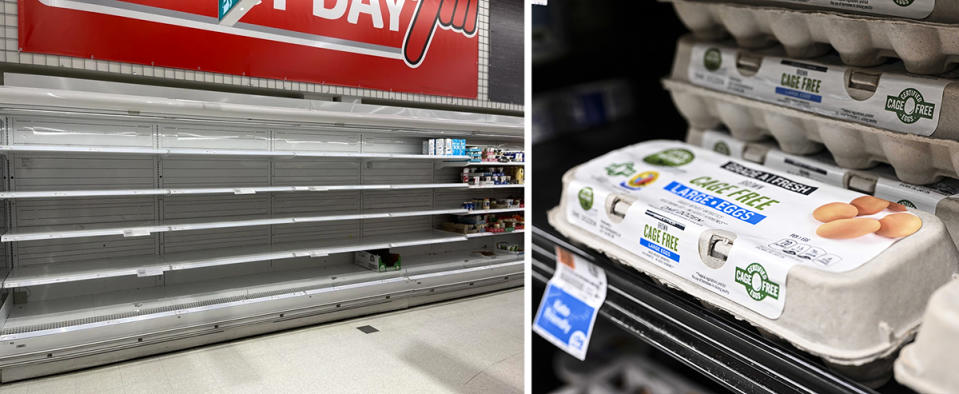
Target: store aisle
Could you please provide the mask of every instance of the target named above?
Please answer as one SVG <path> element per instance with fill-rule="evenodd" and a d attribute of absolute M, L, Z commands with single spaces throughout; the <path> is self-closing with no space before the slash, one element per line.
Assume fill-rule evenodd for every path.
<path fill-rule="evenodd" d="M 273 334 L 112 365 L 83 371 L 0 386 L 2 393 L 159 393 L 316 392 L 391 392 L 493 392 L 498 393 L 523 392 L 523 288 L 501 292 L 401 311 Z M 379 331 L 367 334 L 357 328 L 369 325 Z"/>

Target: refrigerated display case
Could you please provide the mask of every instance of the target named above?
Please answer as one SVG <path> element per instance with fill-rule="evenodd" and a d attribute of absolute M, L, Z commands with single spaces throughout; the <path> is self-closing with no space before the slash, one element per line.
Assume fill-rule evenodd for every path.
<path fill-rule="evenodd" d="M 523 285 L 522 251 L 497 249 L 498 241 L 523 245 L 523 230 L 461 234 L 441 230 L 441 224 L 458 216 L 492 212 L 466 210 L 462 202 L 474 198 L 522 198 L 524 184 L 468 185 L 460 176 L 463 168 L 491 163 L 470 163 L 468 155 L 423 155 L 422 142 L 430 138 L 464 138 L 469 144 L 521 151 L 523 147 L 523 117 L 263 96 L 6 73 L 0 92 L 3 221 L 2 302 L 0 320 L 0 381 L 7 382 L 283 329 L 407 307 Z M 381 272 L 354 264 L 354 252 L 384 250 L 403 256 L 401 269 Z M 522 207 L 492 210 L 522 216 Z M 521 167 L 525 163 L 496 163 Z"/>

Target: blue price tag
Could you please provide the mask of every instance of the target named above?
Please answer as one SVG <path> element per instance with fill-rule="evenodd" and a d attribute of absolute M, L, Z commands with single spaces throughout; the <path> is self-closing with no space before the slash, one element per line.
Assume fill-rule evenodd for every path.
<path fill-rule="evenodd" d="M 606 279 L 604 271 L 592 264 L 563 249 L 557 247 L 557 258 L 556 270 L 553 277 L 549 282 L 536 314 L 533 324 L 534 331 L 561 349 L 581 360 L 585 359 L 586 353 L 598 310 L 604 301 L 606 293 Z"/>

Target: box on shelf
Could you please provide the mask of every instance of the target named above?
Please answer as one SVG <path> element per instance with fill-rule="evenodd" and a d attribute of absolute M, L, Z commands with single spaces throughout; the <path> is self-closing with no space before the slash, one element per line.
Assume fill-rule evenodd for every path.
<path fill-rule="evenodd" d="M 947 178 L 931 185 L 914 185 L 897 180 L 892 170 L 886 166 L 863 170 L 844 169 L 835 164 L 828 153 L 805 156 L 787 154 L 775 148 L 774 144 L 767 142 L 746 142 L 737 140 L 727 133 L 714 130 L 701 131 L 690 128 L 687 137 L 687 142 L 728 156 L 753 162 L 787 173 L 813 179 L 830 185 L 868 194 L 912 208 L 921 210 L 934 214 L 942 220 L 957 246 L 959 246 L 959 180 Z"/>
<path fill-rule="evenodd" d="M 463 156 L 467 155 L 466 148 L 466 139 L 461 139 L 442 138 L 440 139 L 429 139 L 423 142 L 423 154 L 442 156 Z"/>
<path fill-rule="evenodd" d="M 524 251 L 523 245 L 521 244 L 514 243 L 503 241 L 496 243 L 496 249 L 507 252 L 517 254 L 522 254 Z"/>
<path fill-rule="evenodd" d="M 805 60 L 786 56 L 782 48 L 777 46 L 758 50 L 740 49 L 732 41 L 716 42 L 697 40 L 688 35 L 678 40 L 674 65 L 670 79 L 710 89 L 837 119 L 900 133 L 940 139 L 959 140 L 959 121 L 943 114 L 959 107 L 959 83 L 955 79 L 959 74 L 953 72 L 936 77 L 912 75 L 906 72 L 901 62 L 891 62 L 875 67 L 865 68 L 844 66 L 834 55 Z"/>
<path fill-rule="evenodd" d="M 484 166 L 480 167 L 467 167 L 462 170 L 462 180 L 471 185 L 485 186 L 502 185 L 513 185 L 522 184 L 525 180 L 525 173 L 523 168 L 518 166 L 503 167 L 489 166 Z"/>
<path fill-rule="evenodd" d="M 819 56 L 834 48 L 838 52 L 844 63 L 857 66 L 871 66 L 881 64 L 889 57 L 901 58 L 909 72 L 920 74 L 939 74 L 952 67 L 959 52 L 959 41 L 952 39 L 959 34 L 959 11 L 951 1 L 887 1 L 863 0 L 852 2 L 829 1 L 812 3 L 860 7 L 867 6 L 874 11 L 883 9 L 901 13 L 920 12 L 913 16 L 939 21 L 947 21 L 947 24 L 917 22 L 870 16 L 846 15 L 838 13 L 736 4 L 726 4 L 714 1 L 670 0 L 683 23 L 698 36 L 705 39 L 717 39 L 729 34 L 735 38 L 739 46 L 756 48 L 768 46 L 772 42 L 783 43 L 790 57 L 805 58 Z"/>
<path fill-rule="evenodd" d="M 901 211 L 901 207 L 886 201 L 674 141 L 651 141 L 620 149 L 576 167 L 565 174 L 560 205 L 549 212 L 549 223 L 564 235 L 652 276 L 657 281 L 678 289 L 755 326 L 764 335 L 780 339 L 824 360 L 827 365 L 865 384 L 878 385 L 889 379 L 896 352 L 916 334 L 928 296 L 959 272 L 959 255 L 941 220 L 923 211 Z"/>
<path fill-rule="evenodd" d="M 483 149 L 477 146 L 467 146 L 466 149 L 466 155 L 470 157 L 469 162 L 473 163 L 477 163 L 482 162 L 482 155 Z"/>
<path fill-rule="evenodd" d="M 437 155 L 436 144 L 436 140 L 434 139 L 429 139 L 423 142 L 423 154 L 426 155 Z"/>
<path fill-rule="evenodd" d="M 523 208 L 524 204 L 522 199 L 509 197 L 511 198 L 478 198 L 462 203 L 463 208 L 471 211 L 478 210 L 503 209 L 510 209 Z"/>
<path fill-rule="evenodd" d="M 524 219 L 522 215 L 494 214 L 476 214 L 472 215 L 464 215 L 455 217 L 452 221 L 443 223 L 441 226 L 442 230 L 464 234 L 487 233 L 500 233 L 517 231 L 524 228 Z"/>
<path fill-rule="evenodd" d="M 441 225 L 441 228 L 446 231 L 462 234 L 470 234 L 481 233 L 486 231 L 486 227 L 485 223 L 472 223 L 474 224 L 464 223 L 446 222 Z"/>
<path fill-rule="evenodd" d="M 399 254 L 390 253 L 388 249 L 381 249 L 379 250 L 354 252 L 354 264 L 370 270 L 381 272 L 394 271 L 398 271 L 402 269 L 401 262 L 401 258 Z"/>
<path fill-rule="evenodd" d="M 759 7 L 766 9 L 772 9 L 782 12 L 784 8 L 808 15 L 812 13 L 821 14 L 827 13 L 836 14 L 857 15 L 853 20 L 864 21 L 859 15 L 868 15 L 870 21 L 884 20 L 918 21 L 949 23 L 959 23 L 959 10 L 947 1 L 922 0 L 918 1 L 895 1 L 873 0 L 840 1 L 826 0 L 700 0 L 688 1 L 660 0 L 671 1 L 677 4 L 686 4 L 685 7 L 707 4 L 719 5 L 723 4 Z M 745 15 L 740 17 L 750 21 L 753 15 Z M 796 16 L 788 15 L 787 19 L 793 20 Z"/>
<path fill-rule="evenodd" d="M 687 37 L 680 40 L 672 74 L 664 83 L 680 112 L 695 129 L 709 129 L 724 125 L 737 140 L 757 141 L 772 135 L 783 152 L 804 155 L 818 152 L 825 146 L 839 165 L 845 168 L 866 169 L 880 162 L 891 164 L 900 180 L 915 184 L 928 184 L 945 177 L 959 177 L 959 162 L 950 159 L 959 155 L 959 121 L 952 118 L 950 109 L 959 106 L 959 83 L 939 78 L 924 78 L 894 73 L 882 73 L 881 82 L 876 74 L 850 72 L 835 76 L 836 67 L 765 56 L 752 57 L 755 53 L 723 50 L 720 44 L 700 45 Z M 802 83 L 800 89 L 780 85 L 783 73 L 774 71 L 780 69 L 807 75 L 798 79 L 789 76 L 787 84 Z M 818 73 L 828 69 L 829 78 L 830 83 L 808 82 L 804 79 Z M 738 65 L 763 71 L 764 77 L 743 76 Z M 751 91 L 747 96 L 724 83 L 734 77 L 744 89 Z M 876 124 L 859 124 L 857 119 L 874 119 Z M 820 90 L 818 94 L 803 91 L 803 87 Z M 866 88 L 875 85 L 884 88 L 873 92 Z"/>

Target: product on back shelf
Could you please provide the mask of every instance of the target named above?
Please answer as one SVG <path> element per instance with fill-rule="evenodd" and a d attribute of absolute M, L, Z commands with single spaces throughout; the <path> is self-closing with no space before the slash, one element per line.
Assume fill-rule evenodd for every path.
<path fill-rule="evenodd" d="M 766 335 L 778 337 L 811 354 L 853 378 L 875 386 L 889 378 L 893 354 L 914 336 L 928 296 L 957 273 L 959 256 L 941 221 L 927 212 L 890 210 L 856 212 L 858 216 L 826 223 L 816 219 L 813 212 L 829 203 L 849 203 L 864 195 L 675 141 L 651 141 L 616 150 L 572 169 L 563 177 L 564 187 L 560 206 L 548 212 L 549 222 L 563 234 L 750 323 Z M 895 220 L 896 230 L 875 235 L 894 214 L 915 216 L 907 221 Z M 922 222 L 918 231 L 908 234 L 915 220 Z"/>
<path fill-rule="evenodd" d="M 453 154 L 453 140 L 449 138 L 445 138 L 447 139 L 442 139 L 443 152 L 442 154 L 446 156 L 452 156 Z"/>
<path fill-rule="evenodd" d="M 872 22 L 888 19 L 918 20 L 932 22 L 955 23 L 959 22 L 959 10 L 950 1 L 934 0 L 903 0 L 895 1 L 873 0 L 840 1 L 830 0 L 688 0 L 686 1 L 673 1 L 681 6 L 692 7 L 708 7 L 708 4 L 719 4 L 730 3 L 756 7 L 777 7 L 803 11 L 802 15 L 809 15 L 811 11 L 828 12 L 855 15 L 869 15 L 874 16 L 867 20 Z M 738 17 L 751 21 L 754 15 L 743 15 Z M 784 15 L 784 19 L 793 20 L 797 18 L 793 15 Z M 867 21 L 863 18 L 849 18 L 853 20 Z M 818 13 L 820 17 L 829 17 L 829 15 L 822 15 Z"/>
<path fill-rule="evenodd" d="M 496 249 L 509 252 L 516 253 L 523 253 L 523 246 L 519 244 L 508 242 L 502 241 L 496 243 Z"/>
<path fill-rule="evenodd" d="M 808 154 L 818 152 L 824 144 L 839 165 L 845 168 L 865 169 L 881 161 L 892 165 L 900 179 L 915 184 L 932 183 L 944 176 L 959 177 L 959 161 L 950 160 L 959 152 L 959 118 L 952 117 L 950 109 L 959 107 L 959 83 L 937 78 L 918 78 L 903 74 L 883 73 L 881 79 L 869 73 L 848 72 L 832 75 L 838 68 L 769 57 L 738 56 L 717 44 L 699 45 L 688 38 L 681 39 L 671 78 L 664 82 L 679 110 L 694 129 L 710 129 L 724 124 L 738 140 L 757 141 L 771 135 L 783 151 L 794 154 Z M 761 71 L 743 74 L 737 65 Z M 828 71 L 829 77 L 812 78 L 824 69 Z M 842 75 L 848 75 L 852 88 L 847 88 Z M 874 125 L 854 123 L 869 118 Z M 746 98 L 739 90 L 750 91 Z M 841 81 L 825 83 L 838 77 Z M 785 87 L 780 82 L 800 88 Z M 877 125 L 895 132 L 881 130 Z M 806 91 L 817 90 L 818 94 Z"/>
<path fill-rule="evenodd" d="M 480 147 L 474 146 L 468 146 L 466 149 L 466 155 L 470 157 L 469 161 L 473 163 L 477 163 L 482 162 L 483 151 Z"/>
<path fill-rule="evenodd" d="M 895 377 L 897 381 L 921 393 L 959 393 L 959 374 L 956 374 L 955 368 L 959 361 L 959 320 L 959 280 L 954 280 L 935 292 L 930 299 L 922 319 L 922 325 L 914 342 L 904 347 L 895 363 Z"/>
<path fill-rule="evenodd" d="M 355 264 L 368 269 L 381 272 L 401 270 L 401 259 L 399 254 L 390 253 L 388 249 L 378 249 L 380 250 L 362 251 L 354 252 L 354 262 Z"/>
<path fill-rule="evenodd" d="M 844 66 L 832 55 L 804 61 L 785 57 L 780 47 L 757 50 L 740 49 L 730 42 L 719 43 L 699 41 L 687 36 L 679 40 L 671 80 L 685 82 L 702 87 L 833 118 L 880 128 L 896 132 L 942 139 L 959 140 L 959 121 L 940 114 L 959 107 L 959 83 L 952 79 L 956 73 L 945 74 L 945 78 L 913 75 L 906 73 L 899 62 L 863 69 Z M 778 125 L 769 124 L 771 132 Z"/>
<path fill-rule="evenodd" d="M 524 225 L 524 218 L 520 215 L 488 214 L 477 214 L 473 215 L 465 215 L 456 217 L 453 222 L 447 222 L 442 224 L 442 229 L 448 231 L 467 234 L 480 233 L 486 232 L 491 233 L 497 233 L 512 232 L 518 229 L 523 229 Z"/>
<path fill-rule="evenodd" d="M 481 186 L 522 184 L 523 172 L 522 167 L 495 167 L 483 166 L 482 168 L 470 167 L 464 168 L 462 172 L 461 177 L 465 182 L 471 185 Z"/>
<path fill-rule="evenodd" d="M 743 47 L 763 47 L 774 41 L 783 43 L 790 57 L 804 58 L 822 55 L 831 48 L 839 53 L 844 63 L 859 66 L 878 65 L 890 57 L 901 58 L 910 72 L 921 74 L 937 74 L 948 70 L 955 62 L 954 58 L 959 54 L 959 42 L 953 39 L 959 34 L 959 26 L 953 25 L 910 22 L 840 14 L 716 2 L 671 0 L 683 24 L 703 39 L 717 39 L 728 33 Z M 936 20 L 951 23 L 959 22 L 959 10 L 952 1 L 940 0 L 899 1 L 865 0 L 850 2 L 815 0 L 805 5 L 840 5 L 848 11 L 852 6 L 862 10 L 869 9 L 876 13 L 908 18 Z M 800 1 L 786 1 L 796 4 Z"/>
<path fill-rule="evenodd" d="M 506 161 L 511 162 L 524 162 L 525 157 L 523 152 L 516 151 L 518 152 L 506 152 L 505 155 Z"/>
<path fill-rule="evenodd" d="M 436 150 L 436 140 L 434 139 L 429 139 L 423 142 L 423 154 L 426 155 L 437 155 Z"/>
<path fill-rule="evenodd" d="M 838 167 L 827 154 L 819 154 L 811 156 L 802 156 L 787 154 L 776 149 L 772 144 L 763 142 L 759 143 L 738 141 L 727 133 L 712 130 L 704 131 L 690 129 L 687 138 L 687 142 L 713 151 L 767 166 L 776 170 L 813 179 L 821 182 L 859 192 L 869 194 L 905 207 L 922 210 L 934 214 L 943 221 L 954 241 L 959 247 L 959 180 L 947 178 L 931 185 L 913 185 L 897 180 L 892 170 L 885 166 L 864 170 L 851 170 Z"/>

